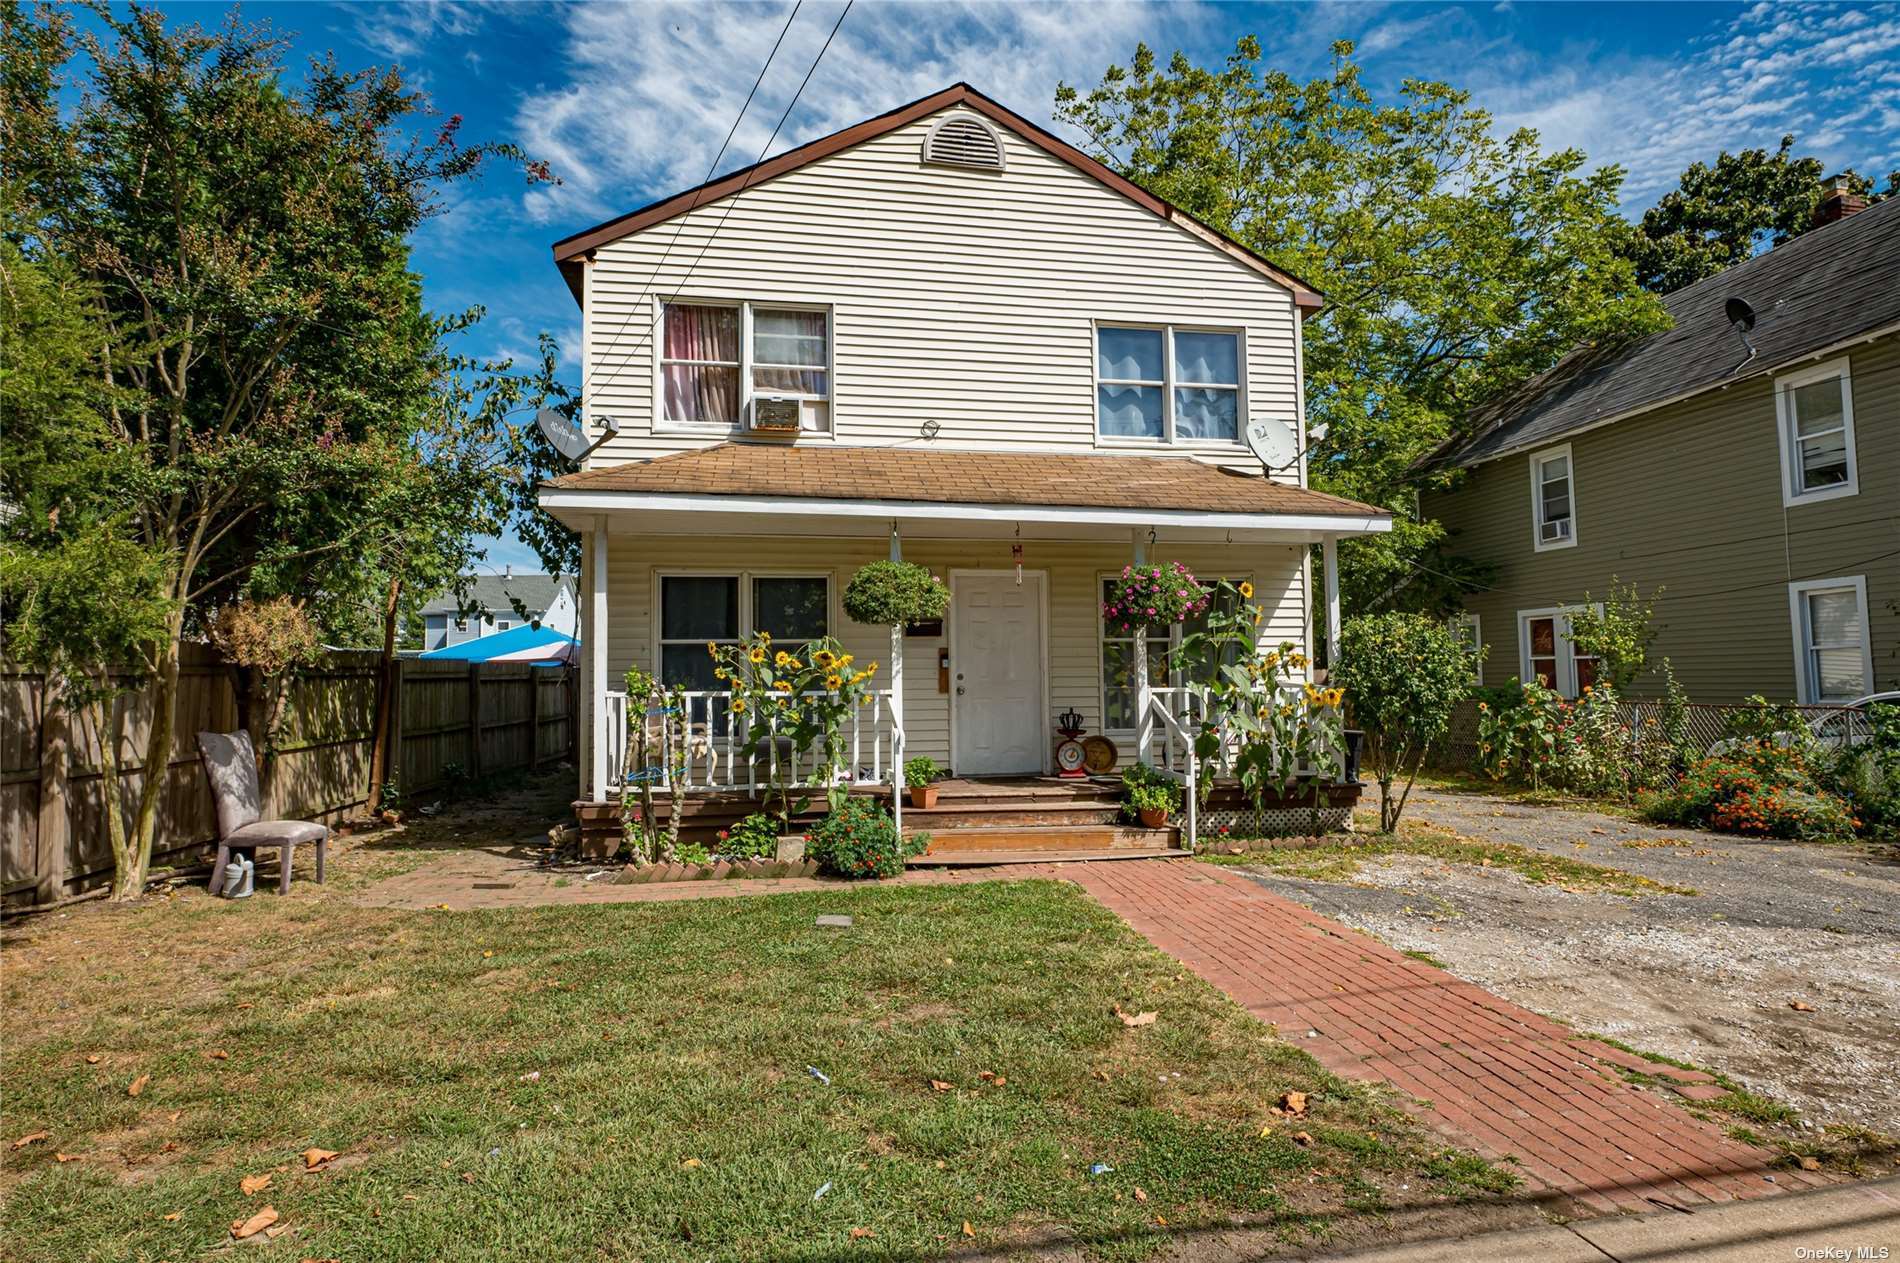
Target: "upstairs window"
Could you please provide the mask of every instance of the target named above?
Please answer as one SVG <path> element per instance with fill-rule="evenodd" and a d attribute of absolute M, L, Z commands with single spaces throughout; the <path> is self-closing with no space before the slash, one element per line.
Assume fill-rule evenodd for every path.
<path fill-rule="evenodd" d="M 1534 546 L 1537 551 L 1568 547 L 1576 543 L 1574 484 L 1571 448 L 1567 446 L 1534 454 L 1531 458 L 1531 476 L 1534 516 Z"/>
<path fill-rule="evenodd" d="M 661 305 L 661 417 L 664 423 L 736 428 L 744 421 L 747 403 L 757 395 L 791 396 L 801 401 L 801 429 L 829 430 L 830 314 L 824 310 L 743 303 L 724 305 L 666 302 Z"/>
<path fill-rule="evenodd" d="M 1103 439 L 1189 444 L 1233 444 L 1239 442 L 1242 350 L 1239 332 L 1155 327 L 1098 325 L 1097 330 L 1097 395 L 1098 433 Z"/>
<path fill-rule="evenodd" d="M 1776 379 L 1776 399 L 1785 505 L 1824 500 L 1858 493 L 1854 442 L 1851 378 L 1846 357 Z"/>

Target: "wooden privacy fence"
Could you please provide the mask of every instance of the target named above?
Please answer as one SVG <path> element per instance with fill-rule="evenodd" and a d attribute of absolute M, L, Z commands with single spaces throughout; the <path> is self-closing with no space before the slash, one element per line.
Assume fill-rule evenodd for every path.
<path fill-rule="evenodd" d="M 104 819 L 100 749 L 86 725 L 48 701 L 41 676 L 0 660 L 0 893 L 8 907 L 47 903 L 110 881 L 113 865 Z M 393 785 L 409 799 L 445 783 L 570 761 L 576 756 L 576 681 L 568 668 L 405 660 L 397 663 Z M 375 652 L 345 650 L 297 673 L 288 690 L 275 749 L 264 771 L 264 815 L 277 818 L 336 819 L 367 800 L 378 661 Z M 214 810 L 195 746 L 197 731 L 229 731 L 239 726 L 239 676 L 206 645 L 186 645 L 182 654 L 174 741 L 165 767 L 153 866 L 191 863 L 216 841 Z M 144 746 L 151 721 L 150 693 L 136 690 L 116 702 L 124 734 L 120 757 L 122 802 L 129 822 L 148 771 L 133 755 Z"/>

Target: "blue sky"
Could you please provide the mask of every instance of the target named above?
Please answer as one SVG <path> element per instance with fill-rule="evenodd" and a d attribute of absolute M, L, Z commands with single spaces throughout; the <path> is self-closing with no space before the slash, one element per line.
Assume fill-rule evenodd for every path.
<path fill-rule="evenodd" d="M 775 153 L 963 79 L 1046 126 L 1056 84 L 1090 85 L 1143 41 L 1163 54 L 1179 49 L 1203 64 L 1217 64 L 1244 34 L 1258 35 L 1268 63 L 1303 77 L 1325 69 L 1332 40 L 1354 38 L 1371 81 L 1383 91 L 1407 77 L 1436 78 L 1464 88 L 1505 127 L 1535 126 L 1550 147 L 1578 145 L 1596 162 L 1626 167 L 1625 209 L 1636 214 L 1674 183 L 1683 166 L 1726 148 L 1775 145 L 1786 132 L 1825 163 L 1880 174 L 1900 165 L 1900 3 L 1816 5 L 1492 3 L 1459 4 L 968 3 L 858 0 L 771 149 Z M 792 3 L 486 3 L 415 0 L 400 4 L 257 3 L 243 13 L 293 36 L 294 63 L 331 49 L 346 68 L 399 62 L 441 115 L 463 114 L 466 138 L 513 141 L 552 165 L 563 184 L 533 189 L 511 174 L 459 189 L 413 243 L 428 303 L 439 311 L 481 303 L 489 313 L 469 350 L 528 356 L 541 329 L 571 348 L 579 340 L 579 313 L 550 259 L 552 241 L 704 178 Z M 805 0 L 720 169 L 754 161 L 843 8 L 842 0 Z M 527 547 L 509 538 L 492 542 L 484 569 L 538 567 Z M 220 23 L 226 5 L 163 4 L 176 20 Z"/>

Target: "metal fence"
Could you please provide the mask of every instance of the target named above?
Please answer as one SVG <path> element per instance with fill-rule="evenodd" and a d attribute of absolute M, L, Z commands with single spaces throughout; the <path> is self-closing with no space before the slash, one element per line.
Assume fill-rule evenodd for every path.
<path fill-rule="evenodd" d="M 1441 770 L 1475 770 L 1478 762 L 1478 701 L 1469 699 L 1456 707 L 1447 737 L 1432 751 L 1430 763 Z M 1690 704 L 1684 708 L 1684 743 L 1697 754 L 1705 754 L 1728 734 L 1731 722 L 1757 709 L 1743 704 Z M 1783 708 L 1811 728 L 1824 724 L 1829 737 L 1858 742 L 1869 735 L 1869 724 L 1865 709 L 1835 705 L 1791 705 Z M 1619 703 L 1619 717 L 1630 729 L 1637 754 L 1645 743 L 1664 740 L 1665 703 L 1649 700 L 1632 700 Z"/>

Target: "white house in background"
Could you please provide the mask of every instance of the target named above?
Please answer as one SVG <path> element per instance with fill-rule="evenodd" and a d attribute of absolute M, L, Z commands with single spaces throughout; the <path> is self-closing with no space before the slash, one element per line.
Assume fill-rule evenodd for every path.
<path fill-rule="evenodd" d="M 434 650 L 528 624 L 542 626 L 577 638 L 579 621 L 574 576 L 537 573 L 515 574 L 510 565 L 499 575 L 475 576 L 469 593 L 474 609 L 465 611 L 462 603 L 453 592 L 438 597 L 423 606 L 424 650 Z M 514 608 L 517 599 L 524 609 Z"/>
<path fill-rule="evenodd" d="M 1100 613 L 1104 583 L 1132 560 L 1182 561 L 1203 579 L 1249 580 L 1266 612 L 1261 640 L 1313 645 L 1309 548 L 1323 544 L 1329 621 L 1337 622 L 1334 541 L 1391 527 L 1385 512 L 1308 489 L 1300 461 L 1268 478 L 1242 439 L 1249 420 L 1282 419 L 1304 436 L 1300 322 L 1323 304 L 1312 288 L 963 84 L 557 242 L 553 255 L 582 309 L 584 421 L 597 446 L 580 471 L 545 484 L 540 503 L 585 538 L 581 591 L 585 719 L 580 791 L 584 804 L 613 797 L 624 714 L 618 679 L 635 662 L 694 689 L 693 721 L 728 731 L 705 646 L 765 629 L 781 640 L 834 633 L 860 661 L 887 661 L 874 731 L 865 729 L 855 778 L 887 783 L 901 756 L 929 755 L 961 776 L 1048 772 L 1058 712 L 1079 711 L 1088 732 L 1113 739 L 1124 762 L 1156 749 L 1179 696 L 1146 677 L 1152 645 L 1105 631 Z M 948 618 L 906 637 L 848 622 L 839 595 L 858 566 L 897 556 L 927 566 L 953 590 Z M 696 769 L 693 788 L 744 785 L 745 768 Z"/>

